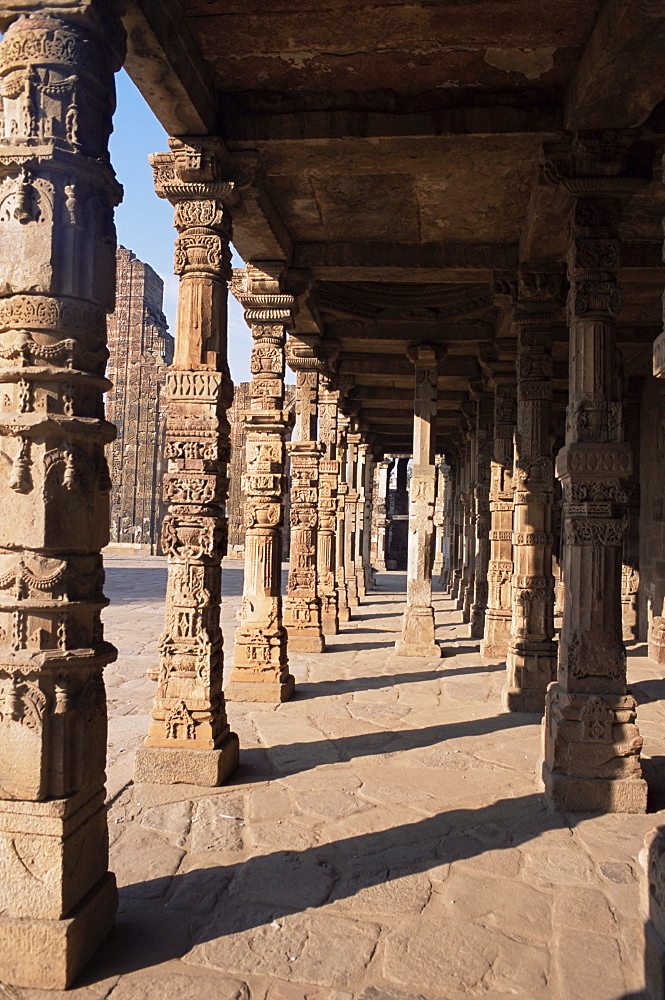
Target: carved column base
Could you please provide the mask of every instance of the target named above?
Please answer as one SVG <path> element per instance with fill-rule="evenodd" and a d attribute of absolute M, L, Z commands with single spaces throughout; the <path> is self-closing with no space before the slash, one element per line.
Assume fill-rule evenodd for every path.
<path fill-rule="evenodd" d="M 643 742 L 636 725 L 636 704 L 633 696 L 607 693 L 569 694 L 555 682 L 548 687 L 542 734 L 542 776 L 546 793 L 553 807 L 561 811 L 642 813 L 646 811 L 647 785 L 642 776 L 639 755 Z"/>
<path fill-rule="evenodd" d="M 511 646 L 507 655 L 507 680 L 502 692 L 502 705 L 506 712 L 531 712 L 540 714 L 544 713 L 546 691 L 556 674 L 557 666 L 557 644 L 553 642 L 532 642 L 524 641 Z"/>
<path fill-rule="evenodd" d="M 362 600 L 366 597 L 367 591 L 364 566 L 361 565 L 356 567 L 356 582 L 359 600 Z"/>
<path fill-rule="evenodd" d="M 349 607 L 355 607 L 359 606 L 358 582 L 355 575 L 346 577 L 347 603 Z"/>
<path fill-rule="evenodd" d="M 469 638 L 478 639 L 482 640 L 485 632 L 485 623 L 486 607 L 472 604 L 470 614 L 470 619 Z"/>
<path fill-rule="evenodd" d="M 137 751 L 135 760 L 134 777 L 135 783 L 147 782 L 168 784 L 185 783 L 208 787 L 215 787 L 223 783 L 239 764 L 239 742 L 236 734 L 230 731 L 216 749 L 193 749 L 182 747 L 158 747 L 142 745 Z"/>
<path fill-rule="evenodd" d="M 660 665 L 665 664 L 665 618 L 661 617 L 654 617 L 651 622 L 648 639 L 648 657 Z"/>
<path fill-rule="evenodd" d="M 323 634 L 312 629 L 311 632 L 302 632 L 297 635 L 289 635 L 288 644 L 289 653 L 296 652 L 313 652 L 317 653 L 324 652 L 326 648 Z"/>
<path fill-rule="evenodd" d="M 488 608 L 486 612 L 485 637 L 480 648 L 481 656 L 490 659 L 505 660 L 511 643 L 511 625 L 512 615 L 510 610 L 504 611 Z"/>
<path fill-rule="evenodd" d="M 461 574 L 459 570 L 455 570 L 452 576 L 450 592 L 450 596 L 452 600 L 457 600 L 460 593 L 461 583 Z"/>
<path fill-rule="evenodd" d="M 344 623 L 349 622 L 352 618 L 349 607 L 345 606 L 339 608 L 338 616 L 340 623 Z"/>
<path fill-rule="evenodd" d="M 326 608 L 325 604 L 322 600 L 321 619 L 321 629 L 324 636 L 333 636 L 339 634 L 339 626 L 340 616 L 338 610 L 336 601 L 330 601 L 330 608 Z"/>
<path fill-rule="evenodd" d="M 0 981 L 35 989 L 66 989 L 112 929 L 118 902 L 115 877 L 108 872 L 108 837 L 103 790 L 89 798 L 81 793 L 70 798 L 41 801 L 3 801 L 0 806 L 0 855 L 9 860 L 4 867 L 0 898 Z M 32 859 L 30 870 L 21 861 L 22 856 Z"/>
<path fill-rule="evenodd" d="M 235 672 L 232 673 L 229 681 L 224 690 L 226 701 L 262 703 L 271 703 L 275 704 L 285 702 L 291 698 L 295 689 L 295 679 L 290 673 L 278 680 L 267 681 L 264 676 L 249 678 L 247 670 L 243 670 L 235 680 Z"/>
<path fill-rule="evenodd" d="M 433 608 L 407 608 L 404 614 L 401 637 L 395 643 L 395 654 L 401 656 L 435 657 L 439 658 L 443 655 L 441 647 L 434 641 L 434 619 Z"/>

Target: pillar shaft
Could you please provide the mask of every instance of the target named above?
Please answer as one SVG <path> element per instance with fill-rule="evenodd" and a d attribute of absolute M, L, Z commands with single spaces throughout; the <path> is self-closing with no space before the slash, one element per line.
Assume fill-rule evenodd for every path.
<path fill-rule="evenodd" d="M 388 522 L 387 517 L 387 499 L 389 478 L 393 462 L 385 459 L 376 464 L 375 470 L 372 506 L 372 539 L 371 564 L 377 572 L 386 572 L 386 551 Z"/>
<path fill-rule="evenodd" d="M 350 611 L 346 581 L 345 561 L 346 557 L 346 501 L 349 489 L 347 479 L 347 468 L 346 455 L 347 451 L 346 438 L 350 423 L 350 418 L 338 410 L 337 421 L 337 458 L 339 470 L 338 493 L 336 511 L 336 550 L 335 554 L 336 568 L 336 585 L 339 622 L 346 622 L 350 620 Z"/>
<path fill-rule="evenodd" d="M 323 451 L 319 464 L 319 520 L 317 546 L 317 588 L 321 603 L 321 618 L 323 635 L 337 635 L 339 630 L 338 597 L 336 584 L 337 511 L 340 467 L 337 455 L 338 439 L 339 390 L 335 389 L 332 377 L 322 373 L 319 378 L 319 436 Z"/>
<path fill-rule="evenodd" d="M 462 612 L 462 621 L 470 624 L 471 616 L 471 609 L 474 597 L 475 577 L 475 551 L 476 547 L 475 528 L 474 493 L 474 474 L 476 463 L 475 453 L 476 451 L 475 428 L 468 435 L 468 440 L 465 449 L 465 490 L 462 498 L 463 562 L 463 583 L 458 601 L 458 607 Z"/>
<path fill-rule="evenodd" d="M 554 641 L 554 581 L 552 573 L 552 517 L 554 474 L 550 443 L 550 427 L 552 390 L 552 320 L 559 303 L 561 276 L 558 268 L 521 266 L 519 274 L 518 301 L 515 319 L 518 336 L 517 430 L 513 482 L 515 488 L 513 547 L 514 575 L 511 639 L 507 659 L 507 676 L 503 694 L 503 707 L 509 711 L 543 712 L 548 684 L 555 679 L 557 647 Z"/>
<path fill-rule="evenodd" d="M 490 486 L 490 472 L 494 446 L 493 433 L 494 403 L 493 398 L 489 393 L 483 392 L 478 401 L 476 432 L 476 464 L 474 494 L 475 535 L 476 541 L 474 590 L 473 603 L 471 608 L 470 637 L 478 639 L 483 639 L 488 599 L 488 580 L 490 556 L 490 539 L 491 517 L 489 496 Z"/>
<path fill-rule="evenodd" d="M 409 529 L 407 579 L 407 600 L 402 625 L 401 636 L 395 647 L 397 655 L 441 657 L 441 648 L 435 641 L 434 609 L 432 603 L 433 523 L 436 481 L 434 461 L 435 448 L 438 366 L 436 350 L 429 345 L 421 344 L 409 350 L 409 356 L 415 367 L 413 461 L 409 501 Z"/>
<path fill-rule="evenodd" d="M 230 446 L 226 410 L 231 405 L 233 389 L 226 361 L 227 280 L 231 277 L 229 244 L 231 233 L 228 207 L 233 195 L 232 185 L 222 180 L 220 148 L 214 140 L 170 140 L 171 152 L 151 157 L 157 193 L 175 206 L 176 245 L 175 270 L 180 279 L 174 361 L 167 379 L 166 472 L 163 482 L 163 499 L 168 506 L 162 527 L 162 548 L 168 558 L 165 634 L 161 638 L 157 689 L 148 734 L 136 757 L 135 780 L 167 783 L 184 782 L 212 786 L 221 783 L 238 765 L 238 739 L 229 729 L 222 690 L 223 646 L 220 622 L 221 562 L 226 543 L 227 464 Z"/>
<path fill-rule="evenodd" d="M 360 432 L 348 430 L 346 437 L 346 474 L 347 490 L 344 509 L 345 516 L 344 527 L 344 569 L 346 586 L 347 600 L 349 607 L 358 607 L 360 600 L 356 567 L 356 536 L 358 532 L 357 522 L 359 497 L 358 488 L 358 447 L 361 441 Z"/>
<path fill-rule="evenodd" d="M 289 652 L 322 652 L 325 648 L 321 619 L 321 602 L 317 588 L 317 555 L 319 508 L 319 462 L 324 450 L 316 439 L 318 431 L 317 410 L 319 372 L 322 366 L 311 345 L 291 337 L 288 346 L 288 364 L 296 373 L 296 440 L 287 445 L 291 463 L 290 526 L 290 558 L 287 593 L 284 603 L 284 625 L 287 631 Z"/>
<path fill-rule="evenodd" d="M 490 483 L 490 507 L 491 515 L 488 605 L 485 618 L 485 632 L 480 654 L 488 658 L 505 659 L 509 647 L 512 612 L 512 580 L 513 570 L 512 547 L 513 511 L 513 440 L 515 425 L 516 377 L 514 361 L 494 361 L 488 364 L 494 385 L 494 447 Z"/>
<path fill-rule="evenodd" d="M 621 613 L 622 542 L 625 529 L 625 496 L 621 483 L 631 472 L 630 447 L 623 442 L 614 326 L 620 307 L 618 222 L 626 190 L 625 179 L 608 176 L 608 151 L 604 148 L 601 163 L 604 177 L 572 178 L 565 185 L 571 196 L 571 233 L 568 253 L 570 350 L 570 376 L 566 442 L 556 461 L 564 496 L 564 557 L 565 600 L 558 664 L 558 680 L 548 688 L 543 734 L 543 775 L 547 792 L 555 807 L 572 810 L 643 811 L 646 806 L 646 783 L 642 780 L 639 756 L 642 742 L 635 723 L 635 701 L 626 691 L 626 658 L 622 640 Z"/>
<path fill-rule="evenodd" d="M 292 417 L 284 408 L 285 328 L 290 325 L 294 299 L 280 288 L 282 266 L 277 262 L 272 268 L 264 264 L 260 268 L 249 266 L 234 276 L 232 290 L 245 309 L 245 317 L 252 331 L 253 344 L 251 358 L 250 409 L 240 414 L 246 431 L 246 472 L 243 479 L 245 542 L 245 570 L 240 622 L 236 630 L 233 668 L 225 693 L 228 701 L 282 702 L 290 697 L 294 689 L 294 680 L 288 669 L 286 634 L 282 620 L 281 575 L 285 477 L 285 438 L 292 424 Z"/>
<path fill-rule="evenodd" d="M 108 840 L 104 802 L 107 718 L 103 670 L 117 652 L 104 638 L 100 612 L 106 605 L 101 549 L 109 540 L 109 474 L 103 449 L 116 435 L 104 418 L 106 315 L 114 308 L 116 243 L 112 212 L 122 195 L 108 160 L 107 144 L 115 104 L 114 75 L 124 56 L 124 38 L 115 4 L 81 3 L 72 21 L 42 3 L 22 3 L 18 8 L 32 17 L 19 17 L 9 26 L 0 45 L 0 279 L 0 379 L 3 401 L 0 416 L 0 444 L 5 472 L 0 480 L 3 516 L 0 525 L 0 899 L 0 981 L 30 988 L 65 989 L 112 927 L 117 904 L 115 880 L 108 872 Z M 12 4 L 3 5 L 3 17 L 10 17 Z"/>

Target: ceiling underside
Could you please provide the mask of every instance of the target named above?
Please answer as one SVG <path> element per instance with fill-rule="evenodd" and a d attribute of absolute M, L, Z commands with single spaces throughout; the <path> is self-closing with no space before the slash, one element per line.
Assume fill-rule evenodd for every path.
<path fill-rule="evenodd" d="M 416 340 L 445 344 L 439 383 L 438 448 L 454 447 L 471 389 L 482 376 L 478 347 L 511 357 L 510 328 L 490 292 L 494 271 L 514 269 L 520 261 L 564 261 L 567 224 L 552 188 L 542 181 L 542 148 L 577 129 L 632 128 L 646 170 L 662 156 L 665 115 L 659 106 L 665 95 L 665 6 L 652 0 L 576 0 L 573 13 L 569 0 L 446 0 L 413 3 L 275 0 L 131 0 L 125 19 L 129 35 L 128 70 L 170 134 L 221 134 L 233 162 L 250 177 L 234 227 L 236 247 L 246 261 L 284 260 L 307 290 L 299 298 L 298 332 L 319 333 L 337 354 L 339 373 L 355 377 L 352 399 L 380 448 L 408 451 L 411 434 L 413 369 L 404 352 Z M 631 201 L 623 218 L 623 299 L 619 339 L 628 376 L 649 374 L 652 343 L 660 325 L 664 269 L 661 254 L 665 188 L 657 169 Z M 555 329 L 555 411 L 566 405 L 567 335 L 563 307 Z"/>

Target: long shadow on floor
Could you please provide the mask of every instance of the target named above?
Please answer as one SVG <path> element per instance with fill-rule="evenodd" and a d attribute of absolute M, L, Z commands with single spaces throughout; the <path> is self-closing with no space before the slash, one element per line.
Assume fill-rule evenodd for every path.
<path fill-rule="evenodd" d="M 629 683 L 629 689 L 639 704 L 661 701 L 665 700 L 665 678 L 654 678 L 641 681 Z"/>
<path fill-rule="evenodd" d="M 230 783 L 245 783 L 249 780 L 276 779 L 303 772 L 323 765 L 350 761 L 358 758 L 398 753 L 435 746 L 445 741 L 471 736 L 478 736 L 528 725 L 541 725 L 541 715 L 523 713 L 519 715 L 506 714 L 414 729 L 395 729 L 357 735 L 336 737 L 308 742 L 297 742 L 266 747 L 248 748 L 241 751 L 240 766 Z M 369 709 L 374 706 L 362 706 Z"/>
<path fill-rule="evenodd" d="M 485 673 L 503 669 L 501 665 L 492 665 L 486 666 L 468 666 L 449 669 L 444 667 L 430 670 L 388 674 L 377 676 L 368 676 L 311 682 L 298 682 L 296 696 L 300 700 L 367 690 L 374 690 L 395 687 L 402 684 L 436 680 L 444 680 L 456 675 L 464 674 Z"/>
<path fill-rule="evenodd" d="M 478 809 L 461 808 L 378 832 L 362 834 L 298 851 L 279 850 L 232 864 L 219 865 L 129 885 L 121 890 L 121 905 L 115 930 L 96 958 L 93 966 L 77 985 L 91 984 L 109 976 L 127 973 L 183 956 L 194 943 L 204 948 L 195 960 L 215 968 L 239 973 L 247 960 L 252 971 L 272 975 L 276 962 L 288 962 L 293 976 L 297 980 L 299 955 L 308 953 L 306 926 L 314 939 L 323 939 L 331 929 L 327 911 L 316 911 L 322 905 L 352 898 L 361 891 L 389 884 L 397 879 L 498 849 L 527 843 L 548 830 L 569 826 L 559 815 L 549 811 L 544 795 L 534 793 L 520 798 L 504 799 Z M 248 943 L 230 945 L 227 936 L 261 928 Z M 353 960 L 353 950 L 325 958 L 337 967 Z M 357 927 L 359 948 L 364 945 L 362 922 Z M 224 795 L 217 798 L 220 817 L 224 815 Z M 497 908 L 505 907 L 505 899 L 495 901 Z M 490 888 L 485 903 L 492 907 Z M 571 817 L 573 825 L 586 817 Z M 399 961 L 399 940 L 394 960 Z M 307 910 L 305 918 L 296 916 Z"/>

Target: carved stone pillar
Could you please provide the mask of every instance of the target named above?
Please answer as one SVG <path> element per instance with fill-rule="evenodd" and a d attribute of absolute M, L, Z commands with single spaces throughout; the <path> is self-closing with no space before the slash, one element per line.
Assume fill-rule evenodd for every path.
<path fill-rule="evenodd" d="M 108 842 L 105 807 L 106 711 L 103 668 L 116 659 L 116 649 L 104 640 L 100 612 L 106 605 L 101 549 L 109 542 L 109 476 L 103 447 L 114 439 L 114 428 L 104 420 L 106 313 L 113 311 L 115 284 L 115 233 L 112 214 L 122 195 L 108 161 L 107 144 L 115 102 L 114 74 L 124 59 L 124 38 L 115 4 L 81 3 L 71 17 L 46 3 L 2 3 L 4 38 L 0 44 L 0 330 L 0 450 L 2 454 L 0 560 L 0 981 L 30 988 L 65 989 L 112 927 L 117 904 L 116 880 L 108 871 Z"/>
<path fill-rule="evenodd" d="M 632 474 L 624 484 L 627 504 L 626 510 L 627 526 L 623 541 L 621 598 L 622 606 L 622 636 L 625 642 L 634 642 L 639 638 L 638 625 L 638 596 L 640 580 L 639 563 L 640 473 L 641 420 L 639 406 L 628 406 L 625 412 L 625 436 L 631 447 L 633 466 Z M 639 399 L 643 388 L 643 380 L 630 380 L 626 390 L 626 397 L 632 399 Z"/>
<path fill-rule="evenodd" d="M 166 470 L 162 495 L 169 508 L 162 525 L 162 548 L 168 557 L 168 572 L 165 631 L 161 639 L 158 682 L 148 734 L 136 757 L 135 780 L 168 783 L 181 782 L 217 786 L 235 769 L 238 759 L 238 739 L 229 729 L 222 690 L 223 656 L 220 620 L 221 563 L 226 543 L 225 503 L 228 489 L 229 429 L 226 413 L 234 394 L 226 359 L 227 280 L 231 277 L 229 243 L 231 236 L 229 206 L 233 197 L 232 185 L 223 180 L 223 161 L 218 140 L 170 139 L 171 152 L 151 156 L 157 194 L 173 203 L 177 232 L 175 270 L 180 279 L 174 361 L 167 379 Z"/>
<path fill-rule="evenodd" d="M 474 478 L 473 472 L 476 464 L 475 449 L 476 451 L 475 428 L 469 431 L 465 452 L 466 485 L 462 500 L 463 504 L 462 514 L 463 518 L 464 553 L 463 582 L 458 606 L 462 612 L 462 621 L 470 624 L 475 584 L 475 555 L 476 541 L 475 537 Z"/>
<path fill-rule="evenodd" d="M 387 519 L 387 503 L 388 485 L 393 462 L 385 459 L 376 463 L 374 482 L 372 509 L 372 541 L 371 564 L 377 572 L 386 572 L 386 556 L 387 528 L 389 523 Z"/>
<path fill-rule="evenodd" d="M 543 733 L 543 776 L 548 796 L 558 809 L 639 812 L 645 810 L 647 787 L 641 776 L 640 753 L 642 742 L 636 724 L 635 700 L 626 692 L 626 658 L 622 640 L 621 605 L 622 542 L 626 524 L 622 480 L 631 474 L 631 453 L 623 440 L 614 327 L 620 307 L 618 223 L 622 206 L 633 188 L 630 178 L 611 175 L 617 150 L 578 145 L 555 177 L 569 196 L 570 213 L 569 276 L 570 375 L 566 441 L 556 460 L 564 495 L 564 560 L 565 602 L 559 654 L 558 679 L 548 688 Z"/>
<path fill-rule="evenodd" d="M 649 1000 L 662 1000 L 665 996 L 665 828 L 661 826 L 652 828 L 645 836 L 644 846 L 639 855 L 639 860 L 642 870 L 640 877 L 640 901 L 639 914 L 644 924 L 644 974 L 646 988 L 645 997 Z"/>
<path fill-rule="evenodd" d="M 340 465 L 337 455 L 338 447 L 338 420 L 340 390 L 333 388 L 335 382 L 329 373 L 321 373 L 319 377 L 319 436 L 323 451 L 319 464 L 319 519 L 317 549 L 317 588 L 321 604 L 322 635 L 335 635 L 339 633 L 338 596 L 336 582 L 337 513 Z"/>
<path fill-rule="evenodd" d="M 554 486 L 553 463 L 550 452 L 550 426 L 552 390 L 552 320 L 560 302 L 561 276 L 559 268 L 523 265 L 519 272 L 518 299 L 515 320 L 518 336 L 518 355 L 517 426 L 513 483 L 514 487 L 513 558 L 514 568 L 511 640 L 507 658 L 507 676 L 502 698 L 504 710 L 520 712 L 543 712 L 547 687 L 556 675 L 557 646 L 554 640 L 554 582 L 552 574 L 552 510 Z"/>
<path fill-rule="evenodd" d="M 359 603 L 358 581 L 356 571 L 356 544 L 357 522 L 359 495 L 357 486 L 358 470 L 358 447 L 361 442 L 361 433 L 349 430 L 346 435 L 346 480 L 348 489 L 345 497 L 344 546 L 344 566 L 347 600 L 349 607 L 357 607 Z"/>
<path fill-rule="evenodd" d="M 365 480 L 364 485 L 365 499 L 363 517 L 363 536 L 361 553 L 366 593 L 374 589 L 374 578 L 372 569 L 371 552 L 373 490 L 376 461 L 370 449 L 367 458 L 365 468 Z"/>
<path fill-rule="evenodd" d="M 473 603 L 471 609 L 470 638 L 482 639 L 484 635 L 486 613 L 488 601 L 488 580 L 490 556 L 490 539 L 491 517 L 489 496 L 490 484 L 490 472 L 494 446 L 493 432 L 494 400 L 488 392 L 482 392 L 478 398 L 476 433 L 476 467 L 474 493 L 475 534 L 476 538 L 474 592 Z"/>
<path fill-rule="evenodd" d="M 339 470 L 339 477 L 336 516 L 336 586 L 339 622 L 348 622 L 351 618 L 346 581 L 346 550 L 345 546 L 346 530 L 346 500 L 349 489 L 346 478 L 347 472 L 347 463 L 346 458 L 347 452 L 346 437 L 350 423 L 350 418 L 338 410 L 337 421 L 337 458 Z"/>
<path fill-rule="evenodd" d="M 516 379 L 514 362 L 493 360 L 486 363 L 494 389 L 494 446 L 490 484 L 490 507 L 491 515 L 488 605 L 485 618 L 485 632 L 480 652 L 482 656 L 495 659 L 505 659 L 509 648 L 512 613 L 512 586 L 513 564 L 512 554 L 513 514 L 513 439 L 515 427 Z"/>
<path fill-rule="evenodd" d="M 451 552 L 452 508 L 452 470 L 447 463 L 443 465 L 442 474 L 443 504 L 443 562 L 440 579 L 441 584 L 445 591 L 449 591 L 451 572 Z"/>
<path fill-rule="evenodd" d="M 436 349 L 429 344 L 418 344 L 409 349 L 409 357 L 415 367 L 413 461 L 409 502 L 409 533 L 407 579 L 407 601 L 403 619 L 401 636 L 395 644 L 396 655 L 435 657 L 442 656 L 441 648 L 435 641 L 434 612 L 432 602 L 432 563 L 433 523 L 435 492 L 435 468 L 434 464 L 437 402 L 438 359 Z"/>
<path fill-rule="evenodd" d="M 372 461 L 369 442 L 361 438 L 358 448 L 357 481 L 358 498 L 356 512 L 355 562 L 356 576 L 359 600 L 364 599 L 369 589 L 367 575 L 369 568 L 369 517 L 371 500 L 369 479 L 372 469 Z"/>
<path fill-rule="evenodd" d="M 443 542 L 444 520 L 444 505 L 445 501 L 443 467 L 442 460 L 438 455 L 435 460 L 435 473 L 436 477 L 435 492 L 435 503 L 433 521 L 434 534 L 432 576 L 439 579 L 443 570 Z"/>
<path fill-rule="evenodd" d="M 257 266 L 249 266 L 234 275 L 232 290 L 245 310 L 245 318 L 252 331 L 253 344 L 251 358 L 250 409 L 240 413 L 246 432 L 246 471 L 242 479 L 245 532 L 245 570 L 240 622 L 236 630 L 233 669 L 225 691 L 227 701 L 283 702 L 292 696 L 295 680 L 288 670 L 286 634 L 282 620 L 281 578 L 283 515 L 285 484 L 285 440 L 294 419 L 284 408 L 285 328 L 290 325 L 294 303 L 293 297 L 283 292 L 281 284 L 283 264 Z"/>
<path fill-rule="evenodd" d="M 284 624 L 287 631 L 289 652 L 322 652 L 325 648 L 321 622 L 321 603 L 317 590 L 317 541 L 319 510 L 319 461 L 324 450 L 317 440 L 317 412 L 319 371 L 323 366 L 311 345 L 298 338 L 290 338 L 288 345 L 288 364 L 296 373 L 296 440 L 287 445 L 291 463 L 290 526 L 290 561 L 287 590 L 284 606 Z"/>

